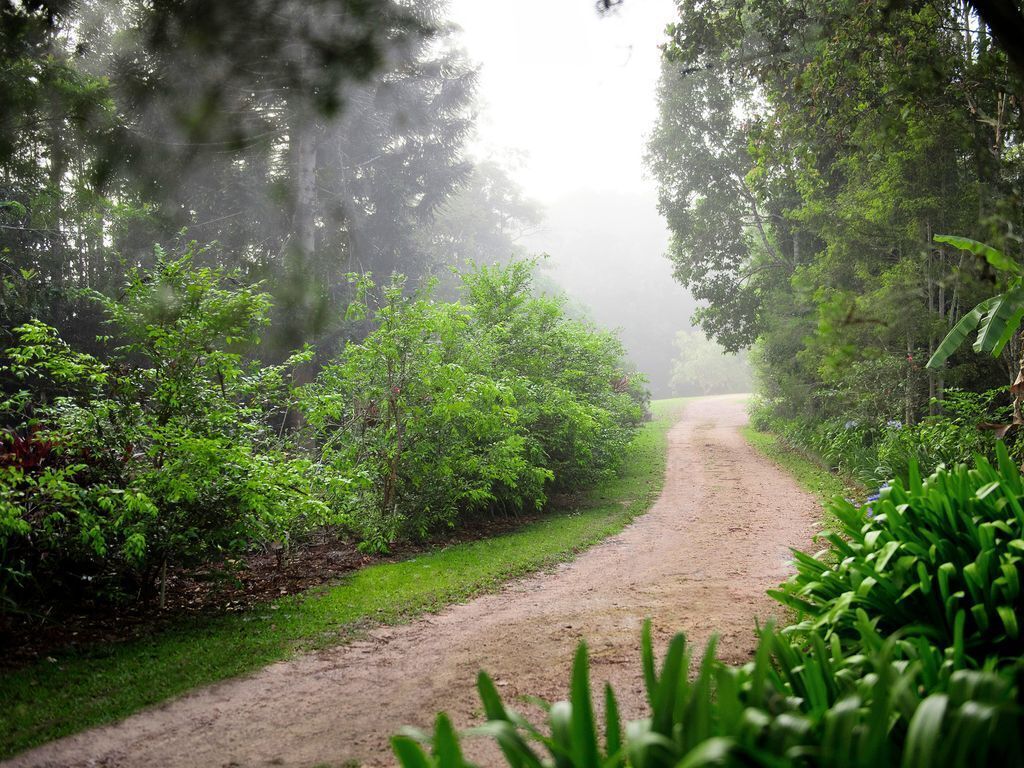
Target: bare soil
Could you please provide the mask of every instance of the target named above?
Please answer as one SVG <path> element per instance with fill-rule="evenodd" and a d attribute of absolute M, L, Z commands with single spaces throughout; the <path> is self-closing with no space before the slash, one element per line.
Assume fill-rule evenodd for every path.
<path fill-rule="evenodd" d="M 419 542 L 394 542 L 387 554 L 366 554 L 359 551 L 355 541 L 332 529 L 323 529 L 279 554 L 260 550 L 241 557 L 189 568 L 170 568 L 164 609 L 155 602 L 94 602 L 70 593 L 64 601 L 47 604 L 30 613 L 0 615 L 0 674 L 34 663 L 49 656 L 56 656 L 92 646 L 120 642 L 150 635 L 199 618 L 211 618 L 228 613 L 245 611 L 306 590 L 334 582 L 352 572 L 373 565 L 402 560 L 435 549 L 512 532 L 549 514 L 559 514 L 575 501 L 570 497 L 553 498 L 544 512 L 464 521 L 458 528 Z"/>
<path fill-rule="evenodd" d="M 210 686 L 111 725 L 60 740 L 12 759 L 9 766 L 143 766 L 150 768 L 197 766 L 393 766 L 388 739 L 403 724 L 428 728 L 438 710 L 448 711 L 460 727 L 478 723 L 482 716 L 473 685 L 478 668 L 488 669 L 509 702 L 525 697 L 565 698 L 574 646 L 585 637 L 591 650 L 593 687 L 611 680 L 626 718 L 641 716 L 643 700 L 638 638 L 644 617 L 653 618 L 656 640 L 662 647 L 673 633 L 683 630 L 699 650 L 713 633 L 719 635 L 719 658 L 738 663 L 750 659 L 755 645 L 754 625 L 782 612 L 764 593 L 788 575 L 789 547 L 809 548 L 820 517 L 818 504 L 786 474 L 754 451 L 737 432 L 746 419 L 741 399 L 730 397 L 691 402 L 671 431 L 664 491 L 651 509 L 621 533 L 554 571 L 511 583 L 503 590 L 402 627 L 377 629 L 366 640 L 270 666 L 253 675 Z M 488 742 L 470 742 L 467 755 L 484 766 L 500 765 L 500 757 Z"/>

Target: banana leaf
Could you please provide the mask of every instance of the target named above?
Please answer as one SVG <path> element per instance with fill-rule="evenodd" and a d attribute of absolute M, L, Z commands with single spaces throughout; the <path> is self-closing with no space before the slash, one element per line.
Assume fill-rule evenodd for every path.
<path fill-rule="evenodd" d="M 940 369 L 945 362 L 962 344 L 969 334 L 977 329 L 986 314 L 1001 296 L 996 296 L 983 301 L 962 317 L 958 323 L 953 327 L 939 345 L 925 367 L 934 370 Z"/>
<path fill-rule="evenodd" d="M 998 270 L 1016 275 L 1024 275 L 1024 270 L 1015 260 L 998 250 L 990 246 L 972 239 L 958 236 L 937 234 L 933 238 L 934 242 L 948 244 L 960 250 L 967 251 L 985 259 L 993 267 Z"/>

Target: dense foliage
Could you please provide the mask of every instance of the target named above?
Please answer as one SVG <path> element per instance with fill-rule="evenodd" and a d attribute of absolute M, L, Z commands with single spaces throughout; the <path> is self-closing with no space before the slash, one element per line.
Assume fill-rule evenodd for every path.
<path fill-rule="evenodd" d="M 625 446 L 644 417 L 645 394 L 640 379 L 623 370 L 623 349 L 615 337 L 568 318 L 557 299 L 532 294 L 532 264 L 520 263 L 465 274 L 465 303 L 436 302 L 425 292 L 406 294 L 400 277 L 378 293 L 367 277 L 356 278 L 358 299 L 348 307 L 348 322 L 364 322 L 376 297 L 372 330 L 361 342 L 351 342 L 306 385 L 299 383 L 315 352 L 307 346 L 278 365 L 263 364 L 251 354 L 268 327 L 272 301 L 259 285 L 248 285 L 236 274 L 197 263 L 215 255 L 192 246 L 175 258 L 158 251 L 155 269 L 132 271 L 119 299 L 93 293 L 106 318 L 103 360 L 69 346 L 51 327 L 35 319 L 18 327 L 1 372 L 13 393 L 2 402 L 4 452 L 0 457 L 0 591 L 8 609 L 29 598 L 151 596 L 168 564 L 185 565 L 297 539 L 312 528 L 336 526 L 378 552 L 397 540 L 420 537 L 473 515 L 539 510 L 551 490 L 572 493 L 617 470 Z"/>
<path fill-rule="evenodd" d="M 993 418 L 995 428 L 1011 418 L 1011 409 L 1005 387 L 979 394 L 949 387 L 942 402 L 943 414 L 926 417 L 916 424 L 907 425 L 896 419 L 882 421 L 872 418 L 835 418 L 818 421 L 780 418 L 769 404 L 756 400 L 750 405 L 751 423 L 757 429 L 776 433 L 791 449 L 808 451 L 824 460 L 828 467 L 868 488 L 877 488 L 894 478 L 908 478 L 910 465 L 915 464 L 928 473 L 943 464 L 950 466 L 963 462 L 971 462 L 977 454 L 994 458 L 997 441 L 994 429 L 978 429 Z"/>
<path fill-rule="evenodd" d="M 898 633 L 944 650 L 954 666 L 975 669 L 1001 669 L 1019 664 L 1024 600 L 1020 582 L 1024 569 L 1024 483 L 1004 447 L 1000 446 L 998 467 L 981 460 L 974 469 L 962 464 L 922 480 L 914 467 L 906 486 L 897 480 L 866 508 L 839 500 L 829 507 L 839 523 L 839 530 L 827 536 L 835 562 L 832 566 L 805 555 L 797 555 L 797 573 L 774 596 L 806 618 L 790 629 L 795 633 L 820 629 L 844 643 L 858 638 L 857 608 L 867 612 L 875 629 L 886 636 Z"/>
<path fill-rule="evenodd" d="M 539 215 L 497 164 L 470 162 L 464 148 L 473 126 L 476 71 L 459 49 L 442 0 L 155 4 L 126 0 L 91 0 L 79 3 L 0 4 L 0 91 L 7 107 L 0 122 L 0 476 L 0 611 L 54 598 L 163 598 L 167 568 L 225 559 L 265 546 L 280 551 L 312 528 L 331 527 L 373 551 L 456 524 L 467 517 L 538 510 L 551 492 L 571 493 L 613 471 L 645 408 L 641 380 L 626 371 L 617 339 L 568 318 L 559 300 L 534 295 L 531 266 L 472 271 L 475 263 L 506 264 L 523 255 L 514 233 L 537 222 Z M 193 236 L 217 245 L 199 250 Z"/>
<path fill-rule="evenodd" d="M 994 246 L 1011 266 L 1020 256 L 1024 116 L 1021 81 L 969 3 L 934 0 L 895 4 L 839 0 L 782 7 L 757 0 L 684 0 L 666 48 L 660 92 L 660 118 L 650 141 L 648 163 L 660 185 L 660 207 L 673 234 L 669 252 L 678 278 L 706 303 L 697 315 L 704 330 L 730 350 L 753 346 L 764 402 L 774 415 L 813 431 L 822 422 L 855 422 L 876 431 L 895 420 L 906 427 L 942 412 L 946 387 L 982 392 L 1014 381 L 1020 357 L 1020 338 L 1008 338 L 998 362 L 959 351 L 935 370 L 924 367 L 946 334 L 975 304 L 1009 288 L 1015 272 L 1000 270 L 935 234 L 963 235 Z"/>
<path fill-rule="evenodd" d="M 732 668 L 716 660 L 711 642 L 692 680 L 689 651 L 682 634 L 672 640 L 659 673 L 656 669 L 648 625 L 643 638 L 643 670 L 650 715 L 622 726 L 613 688 L 605 688 L 603 729 L 596 724 L 585 645 L 580 645 L 573 668 L 569 701 L 549 705 L 547 727 L 537 727 L 504 705 L 490 677 L 481 672 L 478 686 L 487 723 L 468 733 L 496 739 L 509 766 L 789 766 L 911 766 L 1024 765 L 1024 713 L 1021 703 L 1024 668 L 1019 656 L 1024 568 L 1024 481 L 1003 447 L 998 465 L 941 469 L 923 481 L 914 473 L 907 487 L 897 482 L 869 508 L 838 500 L 829 507 L 842 523 L 842 532 L 829 536 L 829 548 L 818 556 L 796 553 L 797 573 L 774 595 L 797 612 L 797 622 L 781 631 L 764 629 L 754 661 Z M 467 767 L 448 717 L 440 715 L 433 735 L 410 732 L 395 738 L 393 746 L 403 767 Z"/>
<path fill-rule="evenodd" d="M 485 516 L 540 510 L 552 493 L 571 494 L 615 473 L 646 408 L 641 380 L 627 371 L 618 339 L 571 318 L 560 300 L 539 294 L 510 232 L 537 219 L 499 168 L 467 160 L 477 73 L 457 49 L 440 0 L 350 0 L 150 3 L 137 0 L 0 3 L 0 437 L 0 612 L 34 611 L 58 601 L 163 600 L 168 568 L 219 561 L 322 531 L 353 537 L 369 552 Z M 1019 48 L 1000 26 L 1001 49 L 978 12 L 991 4 L 956 0 L 773 2 L 762 0 L 679 0 L 665 51 L 659 119 L 648 149 L 677 277 L 701 304 L 696 316 L 709 339 L 731 353 L 750 348 L 762 391 L 753 418 L 871 486 L 892 481 L 868 507 L 837 500 L 830 509 L 839 526 L 821 557 L 797 553 L 797 574 L 773 594 L 799 615 L 790 627 L 764 630 L 756 659 L 737 669 L 716 661 L 712 642 L 693 681 L 685 639 L 674 639 L 659 673 L 647 630 L 642 662 L 651 716 L 622 726 L 612 689 L 605 690 L 603 738 L 598 738 L 584 646 L 574 666 L 570 701 L 550 706 L 546 731 L 507 709 L 486 674 L 479 679 L 487 726 L 512 766 L 810 765 L 837 766 L 1024 765 L 1021 641 L 1024 485 L 1017 467 L 1024 445 L 1004 422 L 1024 426 L 1024 268 L 1020 267 L 1024 180 L 1024 99 Z M 688 392 L 742 386 L 704 342 L 683 338 L 673 377 Z M 450 721 L 439 716 L 429 756 L 416 736 L 394 741 L 405 766 L 464 766 Z M 476 262 L 508 265 L 469 268 L 433 288 L 432 273 Z M 977 329 L 975 348 L 996 357 L 974 357 L 959 345 Z M 201 250 L 188 240 L 197 235 L 219 247 Z"/>
<path fill-rule="evenodd" d="M 497 165 L 474 167 L 464 149 L 473 124 L 476 71 L 459 50 L 442 1 L 322 0 L 307 4 L 276 1 L 155 5 L 134 0 L 92 0 L 79 3 L 7 3 L 0 6 L 0 92 L 5 96 L 0 141 L 0 342 L 10 343 L 12 328 L 35 317 L 57 328 L 71 344 L 96 353 L 102 313 L 81 298 L 80 288 L 114 294 L 132 268 L 153 266 L 152 242 L 170 243 L 184 228 L 187 238 L 220 243 L 219 263 L 253 281 L 263 280 L 274 300 L 273 321 L 263 345 L 264 357 L 278 363 L 304 342 L 316 343 L 321 356 L 336 353 L 344 339 L 367 329 L 346 327 L 333 307 L 350 299 L 347 272 L 404 273 L 414 282 L 449 265 L 508 260 L 519 250 L 508 235 L 517 220 L 537 217 Z"/>
<path fill-rule="evenodd" d="M 160 253 L 153 273 L 132 272 L 120 300 L 94 295 L 106 315 L 108 352 L 103 361 L 69 346 L 52 328 L 35 319 L 17 328 L 18 342 L 7 350 L 3 373 L 15 392 L 3 402 L 4 450 L 1 460 L 3 525 L 0 534 L 2 588 L 8 597 L 16 587 L 90 597 L 122 592 L 147 598 L 158 572 L 171 560 L 181 563 L 235 552 L 323 521 L 324 504 L 312 498 L 306 477 L 309 461 L 293 455 L 278 429 L 281 414 L 289 406 L 289 370 L 310 355 L 304 352 L 278 367 L 243 358 L 239 351 L 256 342 L 267 323 L 269 297 L 256 286 L 232 286 L 233 276 L 220 269 L 194 267 L 192 249 L 177 259 Z"/>
<path fill-rule="evenodd" d="M 544 504 L 547 488 L 568 492 L 591 485 L 620 466 L 625 445 L 643 418 L 644 395 L 639 379 L 622 370 L 622 347 L 614 337 L 567 318 L 558 299 L 531 295 L 531 265 L 519 262 L 507 268 L 480 268 L 464 275 L 464 303 L 435 303 L 427 290 L 409 297 L 398 280 L 384 290 L 382 303 L 374 309 L 374 330 L 362 342 L 349 344 L 304 391 L 303 399 L 325 467 L 345 467 L 342 485 L 333 489 L 341 508 L 352 509 L 352 518 L 370 547 L 378 548 L 397 535 L 421 534 L 471 511 L 536 509 Z M 363 300 L 349 305 L 349 316 L 362 317 L 369 309 Z M 372 297 L 369 283 L 361 282 L 361 295 Z"/>

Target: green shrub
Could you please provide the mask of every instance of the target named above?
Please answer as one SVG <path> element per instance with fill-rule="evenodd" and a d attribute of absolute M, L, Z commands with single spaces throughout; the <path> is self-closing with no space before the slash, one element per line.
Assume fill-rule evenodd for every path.
<path fill-rule="evenodd" d="M 793 631 L 817 630 L 849 640 L 857 638 L 856 608 L 864 608 L 880 631 L 922 638 L 942 649 L 948 657 L 975 668 L 1001 667 L 1016 662 L 1022 647 L 1020 619 L 1024 611 L 1021 583 L 1024 577 L 1024 491 L 1020 472 L 1000 443 L 998 467 L 981 458 L 972 470 L 963 465 L 939 470 L 922 482 L 912 466 L 908 484 L 896 481 L 865 509 L 844 500 L 836 500 L 829 506 L 841 529 L 827 537 L 836 565 L 797 552 L 797 573 L 773 595 L 799 612 L 800 620 Z"/>
<path fill-rule="evenodd" d="M 813 422 L 800 419 L 783 419 L 776 416 L 774 406 L 761 400 L 753 402 L 750 409 L 752 425 L 759 430 L 776 433 L 793 447 L 814 452 L 832 469 L 854 479 L 868 487 L 876 488 L 893 478 L 906 479 L 911 465 L 915 464 L 927 474 L 939 466 L 971 461 L 976 453 L 994 459 L 996 442 L 993 431 L 979 428 L 988 423 L 1009 421 L 1006 387 L 979 394 L 949 387 L 942 401 L 935 401 L 935 406 L 941 408 L 941 414 L 927 417 L 917 424 L 906 425 L 895 419 L 879 420 L 846 418 Z"/>
<path fill-rule="evenodd" d="M 958 463 L 970 462 L 977 453 L 994 459 L 997 441 L 992 430 L 982 428 L 984 424 L 1010 420 L 1009 405 L 1000 405 L 998 401 L 1007 399 L 1006 387 L 979 394 L 957 389 L 949 389 L 941 403 L 942 415 L 926 418 L 919 424 L 904 428 L 884 430 L 878 442 L 877 466 L 873 477 L 880 481 L 895 477 L 903 479 L 908 477 L 911 463 L 915 463 L 926 475 L 941 465 L 952 466 Z"/>
<path fill-rule="evenodd" d="M 110 351 L 104 361 L 71 349 L 51 327 L 35 321 L 20 326 L 2 371 L 8 394 L 0 404 L 5 449 L 0 455 L 0 602 L 9 609 L 35 588 L 51 596 L 151 596 L 169 564 L 192 564 L 294 536 L 313 526 L 340 524 L 357 534 L 364 549 L 380 551 L 397 539 L 419 537 L 473 515 L 537 510 L 551 489 L 570 492 L 605 477 L 620 465 L 625 447 L 643 418 L 645 396 L 640 379 L 624 372 L 622 347 L 614 337 L 567 318 L 558 301 L 531 296 L 531 266 L 522 264 L 468 275 L 466 304 L 434 302 L 428 289 L 408 296 L 399 277 L 377 292 L 368 279 L 357 279 L 349 319 L 372 317 L 373 329 L 362 341 L 349 342 L 307 387 L 293 387 L 293 367 L 313 360 L 307 348 L 277 366 L 266 366 L 248 356 L 267 327 L 270 302 L 259 286 L 243 285 L 234 274 L 195 265 L 200 252 L 193 246 L 175 260 L 158 251 L 155 270 L 133 272 L 119 299 L 92 294 L 105 313 L 111 334 L 100 340 Z"/>
<path fill-rule="evenodd" d="M 0 406 L 6 449 L 0 461 L 0 575 L 8 607 L 30 586 L 47 593 L 152 595 L 156 579 L 169 563 L 188 563 L 287 535 L 304 521 L 315 522 L 326 509 L 309 495 L 308 461 L 291 455 L 270 419 L 288 406 L 287 366 L 262 366 L 258 361 L 243 363 L 241 349 L 257 342 L 269 308 L 268 298 L 255 287 L 238 287 L 232 274 L 194 266 L 195 249 L 174 260 L 158 251 L 158 266 L 151 272 L 133 271 L 120 299 L 94 295 L 107 314 L 112 349 L 106 362 L 70 349 L 51 328 L 35 320 L 16 329 L 19 342 L 7 351 L 4 372 L 17 388 Z M 309 358 L 304 352 L 287 365 Z"/>
<path fill-rule="evenodd" d="M 303 405 L 320 458 L 319 477 L 325 495 L 339 519 L 361 538 L 363 548 L 381 552 L 397 539 L 420 536 L 474 514 L 538 509 L 551 489 L 572 492 L 606 477 L 620 466 L 625 448 L 642 421 L 646 396 L 640 378 L 624 372 L 623 349 L 615 337 L 566 318 L 559 301 L 531 294 L 532 264 L 516 263 L 504 268 L 482 268 L 464 275 L 466 303 L 445 304 L 433 301 L 430 287 L 408 296 L 399 277 L 380 291 L 380 304 L 370 309 L 374 288 L 367 278 L 354 278 L 358 293 L 348 312 L 350 319 L 371 314 L 375 329 L 363 341 L 349 344 L 302 393 Z"/>
<path fill-rule="evenodd" d="M 533 263 L 516 262 L 506 267 L 480 267 L 463 275 L 465 302 L 479 337 L 494 354 L 491 364 L 495 375 L 509 383 L 533 452 L 542 457 L 541 463 L 554 473 L 553 488 L 566 493 L 589 486 L 613 474 L 621 465 L 625 448 L 645 416 L 648 395 L 643 386 L 643 377 L 625 371 L 623 347 L 615 335 L 567 317 L 560 299 L 533 295 Z"/>
<path fill-rule="evenodd" d="M 383 302 L 374 312 L 376 327 L 361 343 L 349 343 L 304 392 L 303 402 L 321 454 L 325 495 L 343 521 L 363 538 L 364 548 L 379 551 L 396 539 L 422 535 L 442 525 L 453 525 L 459 516 L 487 509 L 536 509 L 545 502 L 544 485 L 552 476 L 527 449 L 526 436 L 510 385 L 489 371 L 494 352 L 474 333 L 468 311 L 459 305 L 433 303 L 427 291 L 407 297 L 399 279 L 382 290 Z M 366 312 L 365 304 L 356 302 L 349 312 Z"/>

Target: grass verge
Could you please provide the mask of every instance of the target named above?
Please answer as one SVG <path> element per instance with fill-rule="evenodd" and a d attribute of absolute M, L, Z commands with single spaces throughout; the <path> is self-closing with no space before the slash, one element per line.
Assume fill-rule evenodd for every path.
<path fill-rule="evenodd" d="M 785 444 L 779 436 L 769 432 L 761 432 L 748 425 L 741 429 L 743 437 L 758 451 L 792 475 L 801 487 L 817 496 L 823 504 L 838 496 L 848 497 L 852 494 L 862 494 L 863 490 L 839 476 L 811 456 Z"/>
<path fill-rule="evenodd" d="M 101 646 L 31 666 L 0 677 L 0 759 L 38 744 L 120 718 L 201 685 L 247 673 L 301 651 L 340 644 L 372 625 L 400 623 L 496 588 L 510 579 L 560 563 L 618 531 L 649 507 L 661 490 L 664 475 L 666 435 L 685 399 L 653 402 L 654 419 L 644 426 L 632 444 L 623 475 L 590 492 L 571 512 L 552 515 L 513 533 L 449 547 L 399 562 L 378 565 L 359 570 L 343 581 L 249 611 L 197 622 L 136 641 Z"/>

